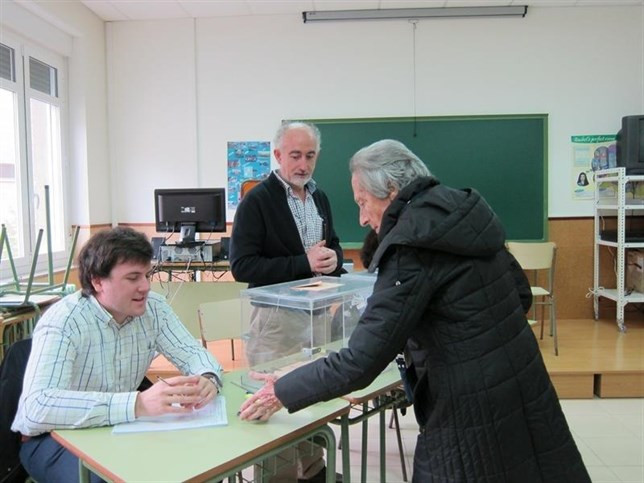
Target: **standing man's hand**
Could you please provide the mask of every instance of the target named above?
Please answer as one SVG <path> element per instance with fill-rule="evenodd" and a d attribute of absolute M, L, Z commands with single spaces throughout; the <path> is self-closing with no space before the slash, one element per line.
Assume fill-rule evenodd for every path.
<path fill-rule="evenodd" d="M 328 274 L 334 272 L 337 266 L 338 261 L 336 252 L 329 248 L 325 247 L 325 239 L 310 247 L 307 252 L 307 256 L 312 272 L 320 274 Z"/>
<path fill-rule="evenodd" d="M 201 403 L 203 398 L 202 393 L 206 383 L 212 386 L 214 384 L 200 376 L 197 375 L 193 376 L 178 376 L 166 379 L 159 380 L 148 389 L 138 393 L 135 405 L 135 417 L 138 418 L 144 416 L 156 416 L 168 413 L 184 413 L 191 412 L 197 405 Z M 200 379 L 203 379 L 202 384 L 200 384 Z"/>

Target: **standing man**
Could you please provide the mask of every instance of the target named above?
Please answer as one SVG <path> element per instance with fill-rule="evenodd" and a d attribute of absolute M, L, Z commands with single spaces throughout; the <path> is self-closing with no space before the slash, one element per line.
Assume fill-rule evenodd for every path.
<path fill-rule="evenodd" d="M 249 288 L 308 278 L 318 275 L 341 275 L 343 254 L 333 227 L 331 208 L 327 197 L 316 185 L 312 178 L 320 150 L 321 136 L 316 126 L 303 122 L 284 122 L 275 135 L 273 152 L 279 166 L 268 178 L 248 192 L 239 205 L 234 220 L 231 241 L 231 270 L 236 280 L 249 283 Z M 251 343 L 247 344 L 247 355 L 252 365 L 270 359 L 277 354 L 283 355 L 302 346 L 297 335 L 303 335 L 302 340 L 307 340 L 304 324 L 310 324 L 309 319 L 297 311 L 273 313 L 268 309 L 257 308 L 251 322 Z M 324 481 L 325 471 L 322 449 L 315 445 L 312 456 L 310 443 L 299 446 L 298 464 L 280 468 L 270 482 Z"/>
<path fill-rule="evenodd" d="M 203 407 L 215 398 L 221 386 L 219 375 L 222 367 L 190 334 L 160 295 L 150 292 L 150 273 L 153 250 L 145 235 L 128 228 L 120 227 L 96 233 L 80 251 L 78 271 L 82 290 L 66 297 L 49 309 L 40 320 L 35 330 L 18 410 L 11 429 L 24 435 L 19 457 L 27 472 L 38 482 L 78 481 L 78 459 L 54 440 L 50 434 L 51 430 L 104 426 L 133 421 L 142 416 L 155 416 L 168 413 L 184 413 Z M 144 391 L 137 391 L 157 351 L 167 357 L 184 375 L 157 382 Z"/>
<path fill-rule="evenodd" d="M 327 197 L 317 186 L 312 177 L 320 151 L 321 140 L 319 130 L 312 124 L 301 122 L 284 122 L 277 131 L 274 141 L 274 155 L 280 167 L 271 173 L 268 178 L 250 191 L 239 204 L 234 220 L 231 241 L 231 270 L 236 280 L 249 283 L 249 288 L 307 278 L 317 275 L 340 275 L 342 268 L 342 250 L 333 228 L 331 208 Z"/>

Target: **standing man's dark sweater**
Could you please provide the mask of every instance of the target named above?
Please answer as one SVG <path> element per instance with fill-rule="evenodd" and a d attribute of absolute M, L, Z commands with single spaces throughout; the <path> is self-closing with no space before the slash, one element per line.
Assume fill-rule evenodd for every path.
<path fill-rule="evenodd" d="M 238 207 L 234 221 L 231 243 L 231 267 L 233 275 L 237 281 L 248 282 L 250 287 L 272 284 L 307 278 L 314 276 L 308 260 L 294 220 L 287 203 L 286 191 L 273 171 L 269 177 L 250 191 L 242 200 Z M 327 275 L 339 275 L 342 269 L 343 252 L 334 229 L 330 205 L 327 196 L 317 187 L 312 195 L 319 214 L 325 221 L 324 226 L 326 245 L 336 252 L 338 262 L 335 270 Z"/>

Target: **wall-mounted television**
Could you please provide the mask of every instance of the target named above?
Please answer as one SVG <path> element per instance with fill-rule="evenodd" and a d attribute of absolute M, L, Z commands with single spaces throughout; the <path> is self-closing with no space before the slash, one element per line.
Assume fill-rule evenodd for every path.
<path fill-rule="evenodd" d="M 195 233 L 226 232 L 226 197 L 224 188 L 190 188 L 188 189 L 158 189 L 154 190 L 155 206 L 155 222 L 157 232 L 180 233 L 180 244 L 186 244 L 195 243 Z"/>
<path fill-rule="evenodd" d="M 622 126 L 617 135 L 616 152 L 616 158 L 617 166 L 626 168 L 626 174 L 631 175 L 640 175 L 644 174 L 644 115 L 631 115 L 622 117 Z"/>

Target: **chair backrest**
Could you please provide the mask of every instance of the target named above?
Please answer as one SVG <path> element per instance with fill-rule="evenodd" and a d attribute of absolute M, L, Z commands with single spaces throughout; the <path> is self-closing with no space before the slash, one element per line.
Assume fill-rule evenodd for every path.
<path fill-rule="evenodd" d="M 10 428 L 17 410 L 19 398 L 22 392 L 24 375 L 31 348 L 31 339 L 25 339 L 16 342 L 9 347 L 0 367 L 0 449 L 0 481 L 6 482 L 19 481 L 25 481 L 26 473 L 19 461 L 20 439 L 20 434 L 12 432 Z"/>
<path fill-rule="evenodd" d="M 165 296 L 173 310 L 189 331 L 196 338 L 201 338 L 201 332 L 197 312 L 200 304 L 208 302 L 238 298 L 241 290 L 246 288 L 248 284 L 237 282 L 225 282 L 221 281 L 213 282 L 164 282 L 152 281 L 151 286 L 152 290 Z"/>
<path fill-rule="evenodd" d="M 250 179 L 243 182 L 242 181 L 240 192 L 240 199 L 241 199 L 253 188 L 263 181 L 264 180 L 256 179 Z"/>
<path fill-rule="evenodd" d="M 200 304 L 198 311 L 202 342 L 205 347 L 208 341 L 227 339 L 233 339 L 240 338 L 241 334 L 241 303 L 238 297 L 234 299 L 215 301 Z"/>
<path fill-rule="evenodd" d="M 508 242 L 507 246 L 509 250 L 525 270 L 536 270 L 549 269 L 553 266 L 556 249 L 556 244 L 553 242 L 539 242 L 535 243 L 523 242 Z"/>
<path fill-rule="evenodd" d="M 556 254 L 556 244 L 553 242 L 538 242 L 534 243 L 526 242 L 508 242 L 507 245 L 509 251 L 516 259 L 524 270 L 531 271 L 547 270 L 548 274 L 548 279 L 547 283 L 549 292 L 553 290 L 554 273 Z M 531 283 L 536 286 L 536 279 Z"/>

